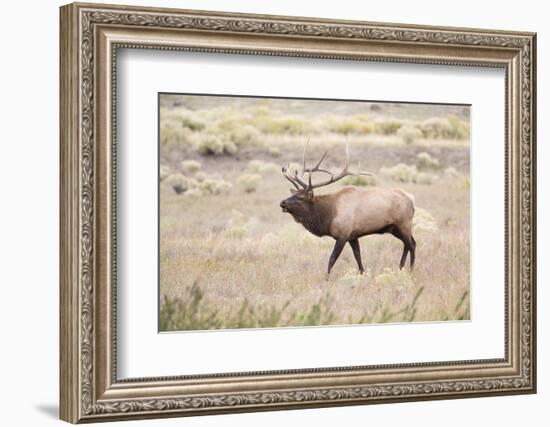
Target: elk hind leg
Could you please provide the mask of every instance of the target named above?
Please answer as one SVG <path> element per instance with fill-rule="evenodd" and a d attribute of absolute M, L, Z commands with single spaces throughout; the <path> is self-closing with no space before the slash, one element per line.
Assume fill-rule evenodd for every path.
<path fill-rule="evenodd" d="M 358 239 L 353 239 L 349 241 L 350 246 L 352 247 L 353 253 L 359 269 L 360 273 L 362 274 L 364 273 L 364 269 L 362 263 L 360 248 L 360 245 Z"/>
<path fill-rule="evenodd" d="M 399 265 L 400 270 L 404 267 L 406 260 L 408 254 L 411 249 L 410 240 L 406 237 L 404 233 L 396 227 L 392 227 L 391 231 L 391 234 L 403 242 L 404 247 Z M 412 254 L 411 252 L 411 256 L 412 258 Z"/>
<path fill-rule="evenodd" d="M 404 246 L 400 262 L 399 267 L 402 270 L 406 262 L 406 258 L 409 252 L 409 249 L 406 243 L 404 243 Z"/>
<path fill-rule="evenodd" d="M 411 272 L 414 268 L 415 260 L 416 242 L 413 236 L 411 234 L 410 240 L 411 238 L 410 247 L 410 266 Z"/>

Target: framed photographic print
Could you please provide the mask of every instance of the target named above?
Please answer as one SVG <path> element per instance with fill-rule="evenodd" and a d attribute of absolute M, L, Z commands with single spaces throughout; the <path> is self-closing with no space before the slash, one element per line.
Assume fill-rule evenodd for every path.
<path fill-rule="evenodd" d="M 536 391 L 536 223 L 535 34 L 529 33 L 87 4 L 73 4 L 61 7 L 61 350 L 61 418 L 72 423 L 82 422 L 528 393 Z"/>

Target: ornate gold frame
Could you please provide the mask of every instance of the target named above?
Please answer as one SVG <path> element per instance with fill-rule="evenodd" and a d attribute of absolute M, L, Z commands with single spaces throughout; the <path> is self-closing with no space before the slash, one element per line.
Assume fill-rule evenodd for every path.
<path fill-rule="evenodd" d="M 535 290 L 536 271 L 535 68 L 536 36 L 532 33 L 403 25 L 274 16 L 251 15 L 91 4 L 73 4 L 61 7 L 61 28 L 60 133 L 61 137 L 60 344 L 61 419 L 71 422 L 82 422 L 296 408 L 527 393 L 536 391 Z M 118 47 L 145 48 L 270 55 L 501 67 L 506 70 L 506 177 L 506 332 L 504 359 L 305 370 L 126 380 L 116 379 L 116 287 L 116 258 L 114 156 L 116 53 Z"/>

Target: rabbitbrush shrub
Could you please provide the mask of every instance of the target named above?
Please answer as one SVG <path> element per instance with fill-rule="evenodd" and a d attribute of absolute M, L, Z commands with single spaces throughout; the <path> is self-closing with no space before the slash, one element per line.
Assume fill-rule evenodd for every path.
<path fill-rule="evenodd" d="M 181 194 L 185 192 L 189 189 L 190 185 L 189 181 L 183 174 L 175 173 L 177 174 L 172 174 L 167 177 L 164 181 L 167 185 L 171 187 L 176 194 Z"/>
<path fill-rule="evenodd" d="M 180 163 L 180 167 L 183 172 L 187 174 L 194 174 L 198 172 L 201 168 L 201 163 L 197 161 L 193 160 L 185 160 Z"/>
<path fill-rule="evenodd" d="M 405 125 L 397 130 L 396 134 L 401 138 L 404 143 L 408 145 L 412 144 L 416 141 L 423 136 L 422 131 L 415 126 Z"/>
<path fill-rule="evenodd" d="M 237 180 L 237 185 L 240 190 L 246 193 L 251 193 L 256 191 L 262 179 L 262 176 L 258 174 L 242 174 Z"/>

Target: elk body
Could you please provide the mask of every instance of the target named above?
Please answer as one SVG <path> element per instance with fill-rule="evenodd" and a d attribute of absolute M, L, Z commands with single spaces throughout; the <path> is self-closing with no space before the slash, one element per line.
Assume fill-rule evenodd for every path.
<path fill-rule="evenodd" d="M 399 189 L 376 188 L 366 188 L 347 186 L 328 194 L 314 195 L 314 190 L 338 181 L 348 175 L 373 175 L 367 172 L 349 173 L 349 151 L 346 146 L 346 160 L 344 168 L 339 174 L 335 175 L 320 167 L 327 153 L 325 153 L 313 168 L 307 169 L 305 161 L 305 148 L 302 172 L 299 177 L 297 170 L 292 174 L 286 166 L 282 170 L 284 177 L 292 183 L 295 188 L 291 190 L 292 196 L 280 202 L 283 212 L 289 213 L 295 220 L 316 236 L 330 236 L 335 239 L 335 245 L 329 260 L 327 272 L 327 279 L 334 264 L 340 255 L 347 242 L 351 247 L 360 272 L 364 272 L 358 239 L 366 235 L 390 233 L 403 242 L 404 246 L 399 266 L 403 268 L 408 254 L 410 254 L 410 269 L 414 269 L 416 242 L 412 234 L 412 224 L 415 208 L 413 196 Z M 316 172 L 328 174 L 329 178 L 322 182 L 312 184 L 312 174 Z M 302 179 L 307 172 L 309 178 L 307 183 Z"/>

